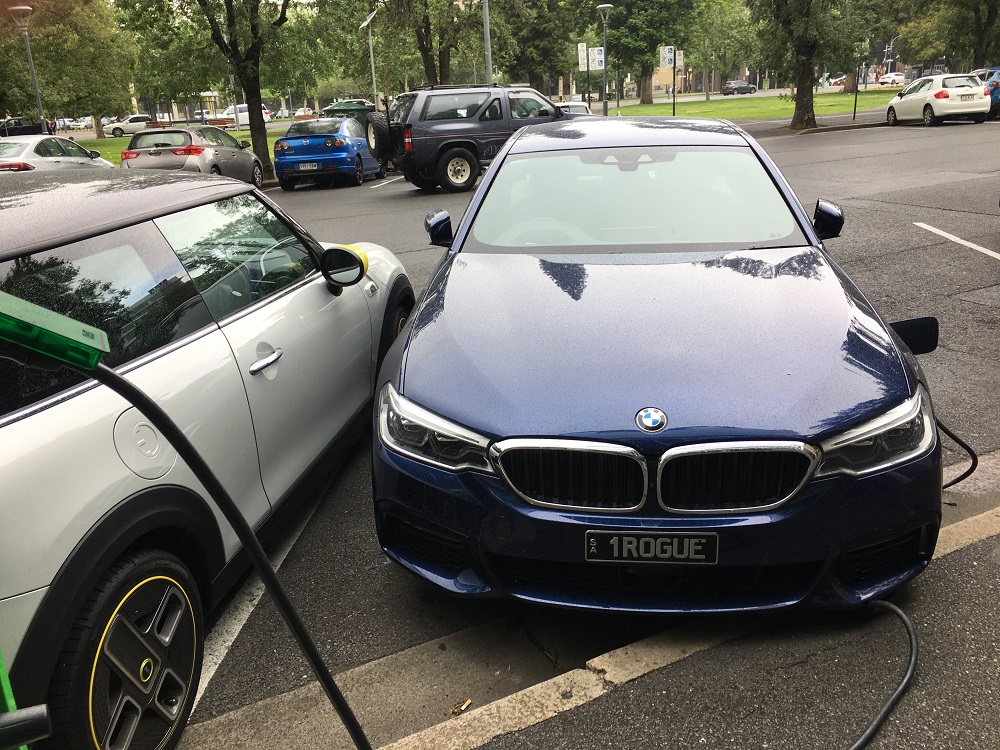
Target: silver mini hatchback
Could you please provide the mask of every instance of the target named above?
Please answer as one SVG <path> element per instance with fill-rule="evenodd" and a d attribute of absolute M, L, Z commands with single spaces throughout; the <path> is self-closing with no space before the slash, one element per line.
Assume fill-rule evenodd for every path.
<path fill-rule="evenodd" d="M 404 269 L 390 251 L 375 245 L 323 246 L 250 185 L 206 176 L 172 173 L 81 170 L 56 174 L 29 173 L 0 181 L 0 290 L 105 330 L 112 344 L 105 362 L 153 397 L 187 434 L 262 538 L 272 535 L 294 500 L 316 494 L 357 436 L 368 426 L 377 367 L 414 303 Z M 74 750 L 105 748 L 164 750 L 175 745 L 190 712 L 200 673 L 206 615 L 247 568 L 234 532 L 183 461 L 143 415 L 108 389 L 66 370 L 38 371 L 0 357 L 0 647 L 9 664 L 15 697 L 23 705 L 49 704 L 56 734 L 44 747 Z M 345 287 L 316 269 L 334 267 L 353 263 L 360 279 Z"/>

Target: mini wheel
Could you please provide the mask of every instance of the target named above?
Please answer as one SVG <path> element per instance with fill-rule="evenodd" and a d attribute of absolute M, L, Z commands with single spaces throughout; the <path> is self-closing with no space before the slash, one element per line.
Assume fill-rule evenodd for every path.
<path fill-rule="evenodd" d="M 168 750 L 176 745 L 191 710 L 200 675 L 203 651 L 204 621 L 200 596 L 194 578 L 179 559 L 161 550 L 143 550 L 121 556 L 102 577 L 81 610 L 61 654 L 50 686 L 49 703 L 53 721 L 53 738 L 39 747 L 67 750 L 93 750 L 97 748 Z"/>

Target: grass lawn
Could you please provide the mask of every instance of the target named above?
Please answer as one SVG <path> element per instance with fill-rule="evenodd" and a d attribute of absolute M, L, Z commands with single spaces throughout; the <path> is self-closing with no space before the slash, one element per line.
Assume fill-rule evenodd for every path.
<path fill-rule="evenodd" d="M 711 101 L 686 99 L 677 101 L 677 116 L 722 118 L 730 120 L 751 119 L 791 118 L 794 112 L 794 103 L 792 99 L 775 96 L 761 97 L 741 97 L 737 95 L 723 97 L 714 93 Z M 838 91 L 822 92 L 814 95 L 814 111 L 816 115 L 844 113 L 854 111 L 854 94 L 846 95 Z M 899 90 L 882 88 L 859 92 L 857 105 L 858 111 L 887 105 Z M 672 103 L 660 104 L 636 105 L 621 108 L 622 116 L 644 116 L 671 115 Z M 617 109 L 609 105 L 609 115 L 614 116 Z"/>
<path fill-rule="evenodd" d="M 101 139 L 76 139 L 78 144 L 88 150 L 96 150 L 100 152 L 102 157 L 116 165 L 120 164 L 122 151 L 126 150 L 132 136 L 127 135 L 119 138 L 109 137 Z M 249 129 L 245 131 L 229 131 L 238 141 L 251 140 Z M 268 147 L 271 160 L 273 161 L 273 148 L 275 141 L 281 136 L 276 134 L 268 136 Z"/>

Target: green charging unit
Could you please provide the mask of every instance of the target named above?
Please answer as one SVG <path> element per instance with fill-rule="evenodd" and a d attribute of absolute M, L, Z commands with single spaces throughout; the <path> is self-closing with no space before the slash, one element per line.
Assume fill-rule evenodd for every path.
<path fill-rule="evenodd" d="M 0 714 L 16 711 L 16 706 L 5 663 L 2 652 L 0 650 Z M 27 750 L 27 746 L 21 746 L 20 750 Z"/>

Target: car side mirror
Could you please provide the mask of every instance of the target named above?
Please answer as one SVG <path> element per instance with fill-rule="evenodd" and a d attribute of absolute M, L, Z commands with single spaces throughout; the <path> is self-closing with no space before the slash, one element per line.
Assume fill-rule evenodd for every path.
<path fill-rule="evenodd" d="M 92 151 L 87 152 L 91 159 L 96 159 L 101 157 L 101 153 L 99 151 L 95 150 L 90 150 Z"/>
<path fill-rule="evenodd" d="M 252 144 L 250 142 L 243 140 L 245 141 L 241 141 L 239 145 L 243 149 L 250 149 Z"/>
<path fill-rule="evenodd" d="M 839 236 L 844 224 L 844 218 L 842 210 L 837 204 L 820 198 L 816 205 L 813 220 L 814 229 L 821 240 L 835 238 Z"/>
<path fill-rule="evenodd" d="M 939 320 L 935 317 L 922 317 L 890 323 L 892 328 L 914 355 L 929 353 L 935 351 L 938 345 L 939 331 Z"/>
<path fill-rule="evenodd" d="M 562 107 L 556 106 L 555 110 L 553 115 L 554 119 L 558 119 L 566 115 L 565 109 L 564 111 Z"/>
<path fill-rule="evenodd" d="M 368 262 L 367 255 L 360 249 L 352 246 L 342 245 L 335 245 L 325 249 L 320 259 L 320 270 L 327 282 L 328 287 L 335 296 L 340 294 L 343 288 L 356 284 L 368 273 Z"/>
<path fill-rule="evenodd" d="M 450 248 L 453 241 L 453 234 L 450 216 L 446 210 L 438 209 L 426 215 L 424 222 L 430 241 L 430 244 L 443 247 Z"/>

